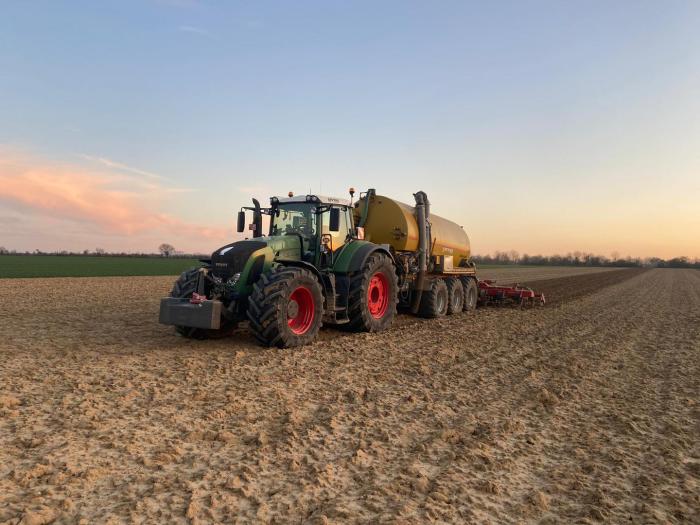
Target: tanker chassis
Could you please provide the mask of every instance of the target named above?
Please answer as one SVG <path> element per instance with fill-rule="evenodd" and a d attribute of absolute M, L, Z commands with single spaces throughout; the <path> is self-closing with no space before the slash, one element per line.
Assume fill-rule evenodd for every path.
<path fill-rule="evenodd" d="M 469 236 L 457 224 L 432 214 L 426 192 L 414 193 L 415 205 L 410 206 L 381 195 L 370 189 L 353 204 L 354 190 L 350 189 L 350 200 L 310 195 L 270 198 L 270 207 L 264 208 L 253 198 L 253 207 L 243 207 L 238 214 L 237 232 L 245 231 L 246 211 L 252 211 L 252 238 L 231 243 L 216 250 L 209 259 L 202 259 L 202 266 L 184 272 L 175 283 L 170 295 L 160 301 L 160 322 L 175 326 L 176 331 L 184 337 L 203 338 L 228 334 L 240 321 L 248 320 L 252 332 L 260 343 L 267 346 L 292 347 L 312 342 L 323 324 L 340 325 L 351 331 L 378 332 L 390 327 L 398 308 L 423 317 L 434 318 L 475 309 L 479 298 L 479 287 L 474 264 L 470 262 Z M 263 234 L 263 216 L 269 216 L 268 234 Z"/>

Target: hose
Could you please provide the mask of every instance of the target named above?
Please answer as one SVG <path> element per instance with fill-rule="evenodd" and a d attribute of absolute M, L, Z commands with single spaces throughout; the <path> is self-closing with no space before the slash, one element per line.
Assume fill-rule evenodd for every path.
<path fill-rule="evenodd" d="M 427 195 L 424 191 L 420 191 L 414 194 L 414 198 L 416 203 L 416 217 L 419 233 L 419 247 L 418 251 L 419 259 L 419 270 L 416 281 L 415 288 L 415 293 L 411 310 L 414 314 L 418 313 L 420 306 L 427 268 L 428 249 L 430 238 L 428 222 L 430 206 Z"/>

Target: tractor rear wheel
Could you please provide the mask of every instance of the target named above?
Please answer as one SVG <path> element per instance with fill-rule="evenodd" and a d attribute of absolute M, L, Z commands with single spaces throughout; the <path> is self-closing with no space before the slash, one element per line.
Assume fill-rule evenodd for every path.
<path fill-rule="evenodd" d="M 475 278 L 469 277 L 461 277 L 460 280 L 463 286 L 464 290 L 464 298 L 463 311 L 472 311 L 476 309 L 478 298 L 478 287 Z"/>
<path fill-rule="evenodd" d="M 388 256 L 378 251 L 369 256 L 362 269 L 350 278 L 348 304 L 348 314 L 350 322 L 347 326 L 351 331 L 366 332 L 378 332 L 389 328 L 396 314 L 398 298 L 398 284 L 394 265 Z"/>
<path fill-rule="evenodd" d="M 222 337 L 229 334 L 236 326 L 235 321 L 230 321 L 222 317 L 219 330 L 198 328 L 176 325 L 175 329 L 177 333 L 186 338 L 198 339 L 202 339 Z M 175 283 L 169 296 L 177 298 L 191 298 L 193 293 L 197 291 L 198 281 L 200 273 L 200 268 L 192 268 L 182 273 Z"/>
<path fill-rule="evenodd" d="M 301 268 L 278 266 L 261 276 L 253 288 L 253 292 L 249 298 L 247 313 L 252 331 L 258 341 L 265 346 L 276 346 L 280 348 L 294 347 L 310 343 L 316 336 L 322 324 L 323 310 L 323 295 L 320 283 L 310 271 Z"/>
<path fill-rule="evenodd" d="M 463 311 L 464 299 L 464 288 L 458 278 L 453 277 L 445 279 L 448 291 L 448 303 L 447 314 L 451 315 L 455 313 L 459 313 Z"/>
<path fill-rule="evenodd" d="M 423 291 L 420 305 L 419 316 L 427 318 L 436 318 L 446 316 L 448 309 L 449 297 L 447 285 L 443 279 L 439 278 L 432 279 L 429 290 Z"/>

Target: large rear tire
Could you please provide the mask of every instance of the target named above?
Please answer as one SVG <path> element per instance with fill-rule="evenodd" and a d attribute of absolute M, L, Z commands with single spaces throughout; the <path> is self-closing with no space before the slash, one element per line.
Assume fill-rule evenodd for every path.
<path fill-rule="evenodd" d="M 398 298 L 398 282 L 396 273 L 392 260 L 385 254 L 378 251 L 369 256 L 362 269 L 350 278 L 348 304 L 348 314 L 350 321 L 347 326 L 349 330 L 360 332 L 378 332 L 388 329 L 391 325 L 396 314 Z"/>
<path fill-rule="evenodd" d="M 449 297 L 447 285 L 443 279 L 436 278 L 432 280 L 429 290 L 423 291 L 420 307 L 419 316 L 427 318 L 436 318 L 446 316 L 448 309 Z"/>
<path fill-rule="evenodd" d="M 249 298 L 247 314 L 252 332 L 260 343 L 265 346 L 276 346 L 280 348 L 294 347 L 304 345 L 313 341 L 321 327 L 323 314 L 323 296 L 320 283 L 311 272 L 302 268 L 277 266 L 261 276 L 254 286 L 253 292 Z"/>
<path fill-rule="evenodd" d="M 222 337 L 229 334 L 236 326 L 236 322 L 227 320 L 222 316 L 219 330 L 198 328 L 176 325 L 175 329 L 177 333 L 186 338 L 199 339 L 215 338 Z M 182 273 L 175 283 L 170 293 L 171 297 L 180 298 L 191 298 L 193 293 L 197 291 L 198 281 L 201 267 L 189 269 Z"/>
<path fill-rule="evenodd" d="M 450 315 L 462 312 L 464 303 L 464 288 L 458 278 L 453 277 L 445 279 L 448 291 L 448 303 L 447 314 Z"/>
<path fill-rule="evenodd" d="M 462 283 L 464 290 L 464 298 L 463 311 L 472 311 L 476 309 L 478 300 L 478 287 L 475 278 L 469 277 L 461 277 L 460 280 Z"/>

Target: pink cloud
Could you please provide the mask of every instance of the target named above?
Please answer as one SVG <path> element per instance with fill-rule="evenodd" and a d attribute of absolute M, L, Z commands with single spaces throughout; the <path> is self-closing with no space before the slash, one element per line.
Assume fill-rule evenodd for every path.
<path fill-rule="evenodd" d="M 83 226 L 87 231 L 127 237 L 138 245 L 140 238 L 151 238 L 155 235 L 163 235 L 182 246 L 189 244 L 201 246 L 201 240 L 208 240 L 207 244 L 223 243 L 233 235 L 229 228 L 215 226 L 211 227 L 193 224 L 161 211 L 165 199 L 171 198 L 175 189 L 164 185 L 153 178 L 84 168 L 76 165 L 54 164 L 27 154 L 0 149 L 0 201 L 34 218 L 59 219 Z"/>

